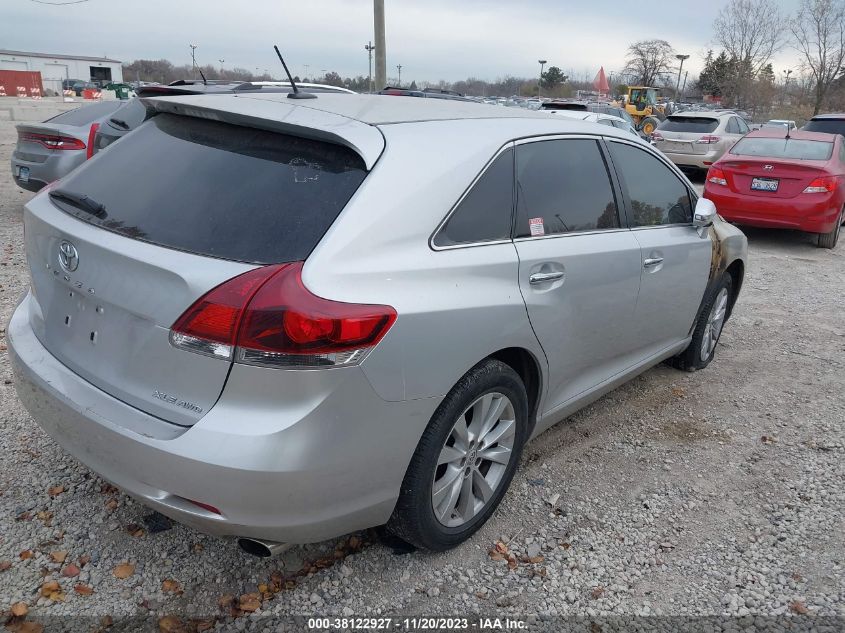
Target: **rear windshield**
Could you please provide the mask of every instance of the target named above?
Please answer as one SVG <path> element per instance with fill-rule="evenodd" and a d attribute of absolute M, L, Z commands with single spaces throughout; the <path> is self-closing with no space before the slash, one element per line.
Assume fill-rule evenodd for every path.
<path fill-rule="evenodd" d="M 752 137 L 745 137 L 736 143 L 730 151 L 731 154 L 738 155 L 807 160 L 829 160 L 832 154 L 833 143 L 820 141 L 791 139 Z"/>
<path fill-rule="evenodd" d="M 85 126 L 97 120 L 102 118 L 115 111 L 121 106 L 123 101 L 115 100 L 86 105 L 63 113 L 47 120 L 51 123 L 74 126 Z"/>
<path fill-rule="evenodd" d="M 845 135 L 845 119 L 815 119 L 807 122 L 802 129 L 808 131 Z"/>
<path fill-rule="evenodd" d="M 305 260 L 366 177 L 365 162 L 352 150 L 338 145 L 207 120 L 161 113 L 70 175 L 51 194 L 52 201 L 64 211 L 84 221 L 132 238 L 197 254 L 238 261 L 265 264 Z M 87 196 L 87 204 L 69 202 Z"/>
<path fill-rule="evenodd" d="M 657 129 L 663 131 L 697 133 L 707 133 L 715 131 L 719 124 L 719 120 L 714 118 L 681 116 L 670 116 L 661 123 Z"/>
<path fill-rule="evenodd" d="M 133 99 L 128 102 L 124 102 L 124 106 L 115 111 L 112 116 L 108 119 L 108 124 L 112 127 L 121 131 L 127 131 L 138 127 L 147 117 L 147 111 L 142 102 L 138 99 Z"/>

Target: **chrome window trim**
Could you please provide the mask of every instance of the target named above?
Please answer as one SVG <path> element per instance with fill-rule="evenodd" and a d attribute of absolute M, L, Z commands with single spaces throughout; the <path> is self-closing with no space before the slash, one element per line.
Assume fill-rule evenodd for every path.
<path fill-rule="evenodd" d="M 510 238 L 499 240 L 484 240 L 444 246 L 439 246 L 434 243 L 435 239 L 464 200 L 475 187 L 479 181 L 489 169 L 494 162 L 505 152 L 509 150 L 514 149 L 515 145 L 513 141 L 509 141 L 501 147 L 488 161 L 437 226 L 430 236 L 428 242 L 429 247 L 435 252 L 466 248 L 499 244 L 504 244 L 513 242 Z M 511 225 L 513 222 L 513 202 L 511 202 Z"/>
<path fill-rule="evenodd" d="M 632 230 L 626 227 L 608 229 L 599 229 L 587 231 L 574 231 L 537 236 L 528 236 L 513 238 L 513 243 L 520 243 L 524 242 L 550 239 L 565 238 L 613 233 L 619 233 Z"/>
<path fill-rule="evenodd" d="M 695 214 L 694 204 L 699 198 L 693 187 L 691 187 L 688 179 L 678 167 L 651 147 L 624 139 L 606 138 L 606 142 L 620 142 L 646 151 L 656 158 L 666 166 L 678 177 L 680 182 L 687 190 L 692 207 L 692 213 L 693 219 Z M 672 227 L 694 227 L 693 221 L 686 223 L 663 224 L 648 226 L 629 226 L 629 229 L 633 231 L 658 229 Z"/>
<path fill-rule="evenodd" d="M 594 140 L 599 144 L 599 150 L 603 160 L 607 160 L 601 147 L 604 136 L 600 135 L 575 133 L 577 134 L 557 134 L 523 138 L 515 141 L 515 147 L 522 145 L 553 140 L 581 139 Z M 603 234 L 626 231 L 631 229 L 627 226 L 622 226 L 606 229 L 597 229 L 586 231 L 570 231 L 538 236 L 530 236 L 516 237 L 512 238 L 513 243 L 519 243 L 536 240 L 577 236 Z M 617 208 L 617 216 L 621 224 L 626 224 L 621 216 L 625 209 L 620 209 L 619 200 L 617 200 L 617 193 L 614 183 L 614 176 L 608 171 L 608 178 Z M 513 215 L 516 220 L 516 208 Z M 606 164 L 606 169 L 611 166 Z M 635 146 L 636 143 L 629 143 Z"/>

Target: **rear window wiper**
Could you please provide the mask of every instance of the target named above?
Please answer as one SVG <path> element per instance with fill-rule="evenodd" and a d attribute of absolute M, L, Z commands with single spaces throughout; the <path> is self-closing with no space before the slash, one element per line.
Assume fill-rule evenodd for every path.
<path fill-rule="evenodd" d="M 48 193 L 51 199 L 68 204 L 79 209 L 87 212 L 99 218 L 106 217 L 106 209 L 104 205 L 91 198 L 86 195 L 62 190 L 55 190 Z"/>
<path fill-rule="evenodd" d="M 129 130 L 130 126 L 123 120 L 115 118 L 111 118 L 108 122 L 112 123 L 125 130 Z"/>

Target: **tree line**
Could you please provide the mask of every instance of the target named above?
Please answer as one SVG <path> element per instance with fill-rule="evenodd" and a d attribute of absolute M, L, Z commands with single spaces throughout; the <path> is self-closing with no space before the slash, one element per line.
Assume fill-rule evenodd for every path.
<path fill-rule="evenodd" d="M 713 23 L 714 39 L 720 50 L 707 52 L 700 77 L 684 81 L 686 94 L 708 95 L 721 100 L 723 104 L 753 111 L 769 110 L 778 97 L 778 79 L 772 66 L 772 57 L 789 46 L 798 53 L 801 63 L 799 69 L 784 71 L 782 95 L 797 93 L 800 103 L 806 99 L 816 114 L 826 105 L 845 103 L 845 78 L 843 72 L 845 57 L 845 0 L 801 0 L 797 13 L 786 15 L 775 0 L 730 0 Z M 535 96 L 568 97 L 580 90 L 592 90 L 592 77 L 580 76 L 553 64 L 538 77 L 505 76 L 492 81 L 473 77 L 455 82 L 411 81 L 400 86 L 414 89 L 430 87 L 479 96 Z M 680 82 L 676 51 L 668 41 L 661 39 L 646 39 L 628 45 L 625 68 L 611 78 L 613 93 L 622 94 L 628 84 L 664 87 L 670 96 Z M 253 81 L 272 79 L 278 75 L 241 68 L 227 68 L 204 65 L 197 68 L 190 65 L 177 66 L 166 60 L 138 60 L 123 65 L 126 81 L 152 81 L 166 83 L 185 78 L 199 78 L 199 69 L 209 79 Z M 336 71 L 321 75 L 294 79 L 340 86 L 359 92 L 369 91 L 369 78 L 365 76 L 343 77 Z M 388 79 L 389 85 L 398 86 L 398 78 Z"/>

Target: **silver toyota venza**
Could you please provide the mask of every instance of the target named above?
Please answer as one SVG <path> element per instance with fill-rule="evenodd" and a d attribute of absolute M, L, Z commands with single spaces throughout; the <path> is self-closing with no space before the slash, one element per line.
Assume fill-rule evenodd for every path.
<path fill-rule="evenodd" d="M 210 534 L 236 536 L 246 550 L 268 556 L 287 543 L 314 542 L 378 524 L 418 547 L 439 551 L 464 541 L 491 516 L 509 486 L 526 440 L 664 359 L 687 371 L 707 366 L 742 286 L 747 244 L 744 234 L 723 221 L 668 159 L 622 130 L 528 111 L 430 99 L 326 94 L 304 101 L 273 94 L 148 99 L 155 117 L 31 200 L 25 211 L 25 238 L 32 283 L 7 328 L 19 396 L 34 418 L 57 442 L 97 473 L 160 512 Z"/>

